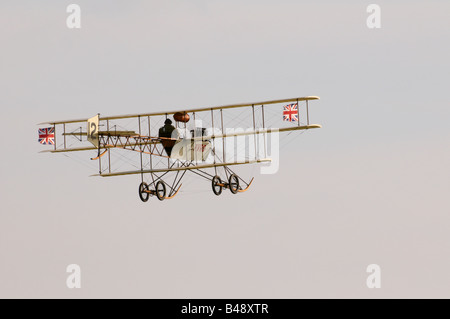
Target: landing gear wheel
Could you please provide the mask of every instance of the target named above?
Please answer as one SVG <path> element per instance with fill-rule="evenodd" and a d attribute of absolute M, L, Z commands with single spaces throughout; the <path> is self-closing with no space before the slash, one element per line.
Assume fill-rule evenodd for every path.
<path fill-rule="evenodd" d="M 221 186 L 222 182 L 219 176 L 217 176 L 217 175 L 213 177 L 212 182 L 212 189 L 215 195 L 219 196 L 222 192 L 223 187 L 222 184 Z"/>
<path fill-rule="evenodd" d="M 239 180 L 236 174 L 231 174 L 229 178 L 229 186 L 230 190 L 233 194 L 237 194 L 239 190 Z"/>
<path fill-rule="evenodd" d="M 157 198 L 162 201 L 163 200 L 165 199 L 166 193 L 166 187 L 164 183 L 165 182 L 159 181 L 156 184 L 156 188 L 155 190 Z"/>
<path fill-rule="evenodd" d="M 139 186 L 139 196 L 140 198 L 143 202 L 147 202 L 149 198 L 150 195 L 148 191 L 149 191 L 149 189 L 148 185 L 144 182 L 142 182 Z"/>

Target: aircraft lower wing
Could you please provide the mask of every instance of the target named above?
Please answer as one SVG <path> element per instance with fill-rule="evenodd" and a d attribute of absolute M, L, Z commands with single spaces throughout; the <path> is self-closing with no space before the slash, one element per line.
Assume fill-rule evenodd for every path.
<path fill-rule="evenodd" d="M 148 170 L 137 170 L 133 171 L 115 172 L 111 173 L 99 174 L 89 175 L 92 176 L 110 177 L 117 176 L 130 175 L 146 173 L 159 173 L 175 171 L 181 171 L 201 169 L 229 166 L 249 164 L 271 162 L 271 159 L 267 158 L 262 159 L 248 161 L 236 162 L 220 163 L 206 164 L 187 166 L 172 168 L 167 168 Z"/>

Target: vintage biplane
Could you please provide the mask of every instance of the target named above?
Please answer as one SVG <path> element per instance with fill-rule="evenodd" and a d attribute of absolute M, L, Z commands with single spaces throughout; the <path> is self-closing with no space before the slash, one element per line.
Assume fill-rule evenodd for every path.
<path fill-rule="evenodd" d="M 278 133 L 300 131 L 322 127 L 318 124 L 310 124 L 308 103 L 313 100 L 319 100 L 317 96 L 304 97 L 191 109 L 183 109 L 176 111 L 114 116 L 95 116 L 90 118 L 40 123 L 50 126 L 39 130 L 39 143 L 53 145 L 53 149 L 42 152 L 61 153 L 65 152 L 90 151 L 94 153 L 91 160 L 98 161 L 98 174 L 92 176 L 108 177 L 134 174 L 140 175 L 141 181 L 138 190 L 140 199 L 145 203 L 152 195 L 161 200 L 173 198 L 181 189 L 181 181 L 188 171 L 208 180 L 215 195 L 220 195 L 223 189 L 228 189 L 234 194 L 247 191 L 254 179 L 244 180 L 230 168 L 239 165 L 270 162 L 273 149 L 279 147 L 278 141 L 284 138 Z M 125 165 L 132 167 L 124 170 Z M 133 154 L 132 158 L 124 154 Z"/>

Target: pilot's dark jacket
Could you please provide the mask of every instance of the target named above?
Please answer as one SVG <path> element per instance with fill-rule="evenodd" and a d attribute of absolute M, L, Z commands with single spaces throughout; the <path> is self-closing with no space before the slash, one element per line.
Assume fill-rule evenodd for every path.
<path fill-rule="evenodd" d="M 172 133 L 175 128 L 174 126 L 170 124 L 167 124 L 165 125 L 159 129 L 159 137 L 171 138 Z"/>
<path fill-rule="evenodd" d="M 175 129 L 175 127 L 174 126 L 170 124 L 167 124 L 165 125 L 159 129 L 159 137 L 167 138 L 171 138 L 172 137 L 172 133 Z M 171 155 L 171 151 L 175 143 L 175 141 L 162 139 L 162 141 L 161 142 L 169 157 Z"/>

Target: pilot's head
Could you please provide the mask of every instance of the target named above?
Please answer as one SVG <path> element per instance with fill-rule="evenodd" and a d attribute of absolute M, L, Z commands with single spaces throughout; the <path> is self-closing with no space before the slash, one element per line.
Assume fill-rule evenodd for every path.
<path fill-rule="evenodd" d="M 171 125 L 172 123 L 172 121 L 170 119 L 166 119 L 164 123 L 166 125 Z"/>

